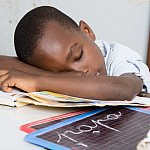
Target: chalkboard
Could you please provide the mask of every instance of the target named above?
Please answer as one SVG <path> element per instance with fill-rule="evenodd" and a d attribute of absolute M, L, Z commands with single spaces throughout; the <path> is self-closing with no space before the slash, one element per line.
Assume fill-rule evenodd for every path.
<path fill-rule="evenodd" d="M 136 149 L 136 146 L 139 141 L 144 138 L 149 129 L 150 119 L 150 111 L 135 108 L 115 107 L 109 108 L 99 108 L 89 112 L 80 115 L 50 126 L 43 129 L 41 129 L 30 134 L 25 137 L 25 140 L 29 142 L 49 149 L 56 150 L 132 150 Z"/>
<path fill-rule="evenodd" d="M 57 123 L 62 121 L 66 119 L 72 118 L 73 117 L 84 113 L 90 111 L 90 109 L 83 109 L 76 111 L 67 113 L 65 114 L 60 115 L 51 117 L 45 119 L 39 120 L 25 124 L 21 125 L 20 130 L 21 130 L 27 133 L 30 133 L 37 130 L 44 128 Z"/>

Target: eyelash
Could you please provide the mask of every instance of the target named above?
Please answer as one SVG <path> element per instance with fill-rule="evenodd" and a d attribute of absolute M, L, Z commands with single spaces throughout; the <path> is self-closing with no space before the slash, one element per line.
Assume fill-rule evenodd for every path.
<path fill-rule="evenodd" d="M 83 50 L 81 50 L 80 56 L 74 59 L 75 62 L 79 61 L 82 57 L 83 55 Z"/>

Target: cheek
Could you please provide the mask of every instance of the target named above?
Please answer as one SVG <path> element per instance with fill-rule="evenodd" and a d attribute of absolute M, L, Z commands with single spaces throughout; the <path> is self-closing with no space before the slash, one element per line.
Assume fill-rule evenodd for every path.
<path fill-rule="evenodd" d="M 106 69 L 105 65 L 104 58 L 100 50 L 96 51 L 95 53 L 89 54 L 91 55 L 89 59 L 88 61 L 87 59 L 88 63 L 90 63 L 91 66 L 92 64 L 93 69 L 97 70 L 98 68 L 99 70 L 102 74 L 106 74 Z"/>
<path fill-rule="evenodd" d="M 95 64 L 95 65 L 100 63 L 101 59 L 101 57 L 100 53 L 96 51 L 91 51 L 93 52 L 87 52 L 87 54 L 85 54 L 85 62 L 89 64 Z"/>

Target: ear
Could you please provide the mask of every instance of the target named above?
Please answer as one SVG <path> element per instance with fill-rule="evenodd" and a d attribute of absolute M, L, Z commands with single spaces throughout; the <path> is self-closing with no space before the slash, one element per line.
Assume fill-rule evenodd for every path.
<path fill-rule="evenodd" d="M 82 20 L 79 22 L 80 31 L 81 30 L 83 32 L 93 40 L 95 41 L 96 39 L 96 37 L 94 33 L 88 24 Z"/>

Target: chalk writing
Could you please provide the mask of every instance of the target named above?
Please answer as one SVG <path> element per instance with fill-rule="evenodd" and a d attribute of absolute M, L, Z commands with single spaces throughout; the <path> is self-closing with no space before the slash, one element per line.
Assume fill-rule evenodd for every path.
<path fill-rule="evenodd" d="M 99 119 L 95 120 L 91 119 L 90 121 L 92 124 L 93 125 L 89 125 L 83 124 L 76 127 L 77 131 L 75 132 L 76 131 L 67 130 L 63 132 L 65 133 L 61 133 L 57 132 L 58 138 L 57 143 L 60 143 L 63 137 L 64 137 L 73 142 L 77 145 L 83 146 L 84 147 L 88 147 L 88 145 L 84 144 L 86 143 L 78 142 L 79 141 L 75 139 L 68 135 L 68 133 L 72 134 L 73 135 L 77 135 L 89 132 L 96 133 L 100 133 L 99 129 L 98 131 L 97 128 L 98 126 L 102 126 L 108 129 L 118 132 L 120 132 L 120 131 L 116 129 L 104 124 L 104 122 L 111 121 L 109 120 L 114 120 L 118 119 L 121 115 L 121 112 L 118 112 L 118 114 L 109 114 L 105 117 L 103 119 Z"/>

